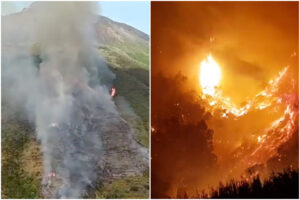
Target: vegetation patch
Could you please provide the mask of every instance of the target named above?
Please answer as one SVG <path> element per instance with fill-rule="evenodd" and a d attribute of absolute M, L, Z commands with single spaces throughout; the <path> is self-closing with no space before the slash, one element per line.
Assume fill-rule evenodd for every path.
<path fill-rule="evenodd" d="M 1 187 L 2 191 L 2 198 L 41 198 L 40 191 L 40 180 L 32 176 L 25 172 L 22 168 L 22 164 L 21 157 L 26 145 L 31 140 L 30 135 L 32 131 L 29 126 L 21 123 L 14 120 L 11 120 L 6 123 L 2 123 L 1 143 L 2 147 L 2 170 L 1 174 L 2 178 L 2 183 Z"/>
<path fill-rule="evenodd" d="M 141 176 L 128 177 L 120 179 L 116 179 L 110 183 L 100 186 L 96 193 L 96 198 L 99 199 L 103 198 L 112 199 L 120 198 L 141 199 L 148 199 L 149 197 L 149 177 L 148 172 Z"/>

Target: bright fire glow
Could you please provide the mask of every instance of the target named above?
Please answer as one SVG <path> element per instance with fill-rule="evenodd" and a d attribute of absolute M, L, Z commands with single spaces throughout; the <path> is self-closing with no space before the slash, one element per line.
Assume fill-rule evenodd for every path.
<path fill-rule="evenodd" d="M 247 165 L 249 167 L 266 162 L 270 158 L 277 155 L 277 148 L 281 145 L 288 141 L 296 130 L 298 118 L 297 95 L 289 92 L 283 93 L 279 93 L 279 88 L 287 75 L 288 67 L 284 67 L 283 70 L 278 73 L 277 77 L 269 81 L 265 88 L 251 99 L 247 100 L 246 104 L 242 106 L 236 106 L 229 97 L 224 97 L 221 89 L 217 89 L 216 87 L 219 83 L 217 80 L 213 81 L 206 77 L 205 74 L 213 74 L 216 72 L 212 72 L 200 74 L 200 78 L 204 77 L 201 81 L 201 85 L 203 88 L 203 95 L 200 97 L 207 102 L 207 108 L 213 116 L 225 119 L 232 119 L 237 120 L 252 111 L 253 112 L 264 110 L 270 108 L 273 106 L 281 106 L 285 108 L 281 116 L 265 128 L 259 131 L 259 135 L 256 136 L 257 141 L 250 154 L 243 154 L 243 158 L 241 161 L 241 166 Z M 213 60 L 211 56 L 208 56 L 207 61 L 203 61 L 201 65 L 205 71 L 208 66 L 211 65 L 207 63 L 213 62 L 212 66 L 219 67 Z M 208 79 L 208 82 L 203 81 Z"/>
<path fill-rule="evenodd" d="M 219 66 L 210 54 L 206 59 L 201 62 L 200 69 L 200 73 L 199 78 L 203 93 L 208 95 L 213 96 L 215 92 L 216 87 L 220 85 L 219 84 L 221 79 L 221 70 Z"/>
<path fill-rule="evenodd" d="M 116 93 L 116 90 L 113 86 L 111 89 L 111 95 L 110 93 L 111 97 L 114 97 Z"/>
<path fill-rule="evenodd" d="M 203 88 L 203 92 L 202 99 L 207 99 L 208 103 L 212 110 L 211 111 L 213 115 L 216 110 L 223 110 L 222 117 L 224 118 L 228 118 L 228 115 L 232 115 L 236 117 L 242 116 L 246 114 L 251 110 L 262 110 L 267 108 L 276 103 L 280 103 L 282 101 L 282 97 L 278 97 L 274 94 L 278 91 L 278 86 L 281 80 L 287 73 L 288 67 L 285 67 L 278 75 L 275 79 L 269 81 L 269 83 L 264 90 L 260 92 L 252 99 L 248 101 L 245 105 L 241 107 L 237 106 L 233 103 L 229 97 L 224 97 L 221 90 L 215 87 L 211 88 L 206 88 L 208 89 Z"/>

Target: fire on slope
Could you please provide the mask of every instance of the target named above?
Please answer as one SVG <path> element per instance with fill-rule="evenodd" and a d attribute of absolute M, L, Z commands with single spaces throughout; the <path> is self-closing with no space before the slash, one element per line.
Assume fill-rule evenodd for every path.
<path fill-rule="evenodd" d="M 208 90 L 205 84 L 202 84 L 201 79 L 203 76 L 199 76 L 200 81 L 202 88 L 202 93 L 201 97 L 206 103 L 206 108 L 213 115 L 211 124 L 215 131 L 214 146 L 217 152 L 219 149 L 219 162 L 225 162 L 229 155 L 233 155 L 235 166 L 228 166 L 229 174 L 239 176 L 242 171 L 251 167 L 259 165 L 265 165 L 268 160 L 273 157 L 278 156 L 278 148 L 289 140 L 293 134 L 297 132 L 297 128 L 299 119 L 298 114 L 298 92 L 297 81 L 292 78 L 289 67 L 285 67 L 279 72 L 277 77 L 271 80 L 264 89 L 243 105 L 239 107 L 234 104 L 229 97 L 224 97 L 222 93 L 221 87 L 216 87 L 216 84 Z M 244 132 L 243 138 L 235 139 L 221 135 L 225 132 L 222 128 L 215 128 L 216 121 L 222 122 L 222 126 L 230 127 L 234 126 L 238 128 L 229 130 L 236 130 L 241 129 L 240 132 Z M 226 142 L 230 145 L 235 147 L 229 150 L 233 154 L 228 153 L 225 157 L 222 151 Z M 207 60 L 213 62 L 215 66 L 218 66 L 210 55 Z M 239 128 L 247 123 L 252 125 L 245 125 L 249 128 Z M 255 118 L 250 121 L 248 116 L 257 116 Z M 245 145 L 245 140 L 250 141 L 251 145 Z M 271 116 L 269 120 L 262 119 L 266 116 Z M 221 76 L 217 74 L 210 74 L 213 76 Z M 264 121 L 264 123 L 258 122 L 259 120 Z M 202 61 L 201 67 L 204 66 Z M 233 134 L 239 134 L 239 130 L 238 132 Z M 224 157 L 222 161 L 222 156 Z"/>
<path fill-rule="evenodd" d="M 217 88 L 217 84 L 209 87 L 205 86 L 205 84 L 201 84 L 203 92 L 202 99 L 207 99 L 211 111 L 213 114 L 215 110 L 223 110 L 222 117 L 224 118 L 228 118 L 228 115 L 232 115 L 235 117 L 239 117 L 246 114 L 253 109 L 258 109 L 262 110 L 268 107 L 277 103 L 281 104 L 282 102 L 287 96 L 280 97 L 276 96 L 280 82 L 287 72 L 288 68 L 289 67 L 285 67 L 278 75 L 274 80 L 270 80 L 269 83 L 265 89 L 257 94 L 256 96 L 245 105 L 241 107 L 237 107 L 234 103 L 232 103 L 230 97 L 224 97 L 221 90 Z M 215 63 L 210 54 L 207 59 Z M 214 77 L 219 76 L 219 74 L 206 74 Z M 200 82 L 202 77 L 200 74 Z M 296 81 L 292 80 L 294 82 Z"/>
<path fill-rule="evenodd" d="M 116 88 L 114 87 L 112 87 L 110 91 L 111 98 L 112 96 L 113 98 L 116 94 Z"/>

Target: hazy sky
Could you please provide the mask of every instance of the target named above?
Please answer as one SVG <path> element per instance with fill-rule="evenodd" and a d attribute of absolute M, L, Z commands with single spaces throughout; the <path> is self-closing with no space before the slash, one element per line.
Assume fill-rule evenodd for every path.
<path fill-rule="evenodd" d="M 148 34 L 150 33 L 150 3 L 146 1 L 142 2 L 136 2 L 130 1 L 124 2 L 117 1 L 113 2 L 98 2 L 99 8 L 99 12 L 103 15 L 112 19 L 112 20 L 128 24 Z M 2 6 L 1 11 L 1 15 L 5 15 L 20 11 L 24 8 L 28 7 L 32 2 L 32 1 L 15 2 L 11 1 L 2 1 L 1 6 Z"/>

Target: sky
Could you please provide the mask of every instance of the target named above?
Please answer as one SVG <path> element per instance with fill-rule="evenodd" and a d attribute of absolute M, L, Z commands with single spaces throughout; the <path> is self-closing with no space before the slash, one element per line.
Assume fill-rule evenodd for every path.
<path fill-rule="evenodd" d="M 115 21 L 125 23 L 138 29 L 148 34 L 150 33 L 150 2 L 144 1 L 137 2 L 129 1 L 124 1 L 122 2 L 118 1 L 110 2 L 98 2 L 99 8 L 99 14 L 103 15 Z M 5 1 L 1 3 L 2 8 L 1 9 L 1 15 L 5 15 L 21 11 L 24 8 L 28 7 L 33 2 L 31 1 L 16 2 L 10 1 Z"/>

